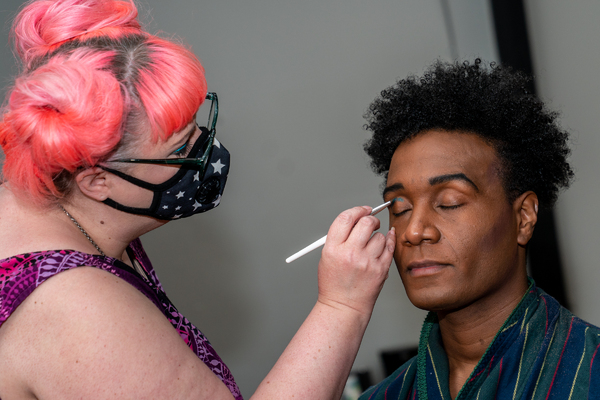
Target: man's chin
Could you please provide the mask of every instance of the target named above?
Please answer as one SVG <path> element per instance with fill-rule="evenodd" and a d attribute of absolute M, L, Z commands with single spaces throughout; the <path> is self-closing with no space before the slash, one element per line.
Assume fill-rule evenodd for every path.
<path fill-rule="evenodd" d="M 448 312 L 462 307 L 456 298 L 455 293 L 444 293 L 444 291 L 439 288 L 432 287 L 418 290 L 407 290 L 407 295 L 412 304 L 416 307 L 423 310 L 435 312 Z"/>

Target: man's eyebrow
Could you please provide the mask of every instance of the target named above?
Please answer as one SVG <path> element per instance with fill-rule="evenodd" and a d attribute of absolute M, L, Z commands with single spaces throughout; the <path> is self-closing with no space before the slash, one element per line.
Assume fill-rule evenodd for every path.
<path fill-rule="evenodd" d="M 395 191 L 404 189 L 404 187 L 402 183 L 397 183 L 386 187 L 383 192 L 383 196 L 384 198 L 386 194 L 390 192 L 394 192 Z"/>
<path fill-rule="evenodd" d="M 479 193 L 479 189 L 476 184 L 463 173 L 458 173 L 454 174 L 450 174 L 437 176 L 429 179 L 430 186 L 436 185 L 455 180 L 460 180 L 465 182 L 469 184 Z"/>

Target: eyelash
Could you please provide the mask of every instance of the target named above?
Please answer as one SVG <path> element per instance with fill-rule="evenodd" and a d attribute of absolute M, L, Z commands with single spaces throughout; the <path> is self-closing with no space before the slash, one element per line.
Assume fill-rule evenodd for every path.
<path fill-rule="evenodd" d="M 399 217 L 403 215 L 407 212 L 411 210 L 411 209 L 408 208 L 408 209 L 403 210 L 397 213 L 392 212 L 392 215 L 395 217 Z"/>
<path fill-rule="evenodd" d="M 173 154 L 176 155 L 180 155 L 182 153 L 182 149 L 183 150 L 187 147 L 187 143 L 185 144 L 176 150 L 175 150 Z"/>
<path fill-rule="evenodd" d="M 439 205 L 438 207 L 443 210 L 454 210 L 460 208 L 458 207 L 462 207 L 463 204 L 459 204 L 457 205 L 453 205 L 449 206 Z M 412 209 L 406 209 L 404 210 L 403 210 L 398 213 L 392 213 L 392 215 L 396 217 L 400 217 L 406 213 L 407 212 L 411 210 Z"/>
<path fill-rule="evenodd" d="M 187 155 L 189 148 L 189 144 L 187 141 L 185 144 L 173 152 L 173 155 L 180 157 L 184 157 Z"/>
<path fill-rule="evenodd" d="M 451 210 L 456 209 L 462 206 L 462 204 L 458 204 L 458 205 L 445 206 L 441 205 L 438 207 L 444 210 Z"/>

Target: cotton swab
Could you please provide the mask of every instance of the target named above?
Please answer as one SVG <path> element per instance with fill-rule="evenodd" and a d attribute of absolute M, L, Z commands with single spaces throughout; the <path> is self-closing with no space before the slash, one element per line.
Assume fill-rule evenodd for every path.
<path fill-rule="evenodd" d="M 290 263 L 295 260 L 312 251 L 325 244 L 327 238 L 327 234 L 325 236 L 308 246 L 294 254 L 286 259 L 286 263 Z M 370 215 L 376 215 L 376 214 L 390 206 L 396 199 L 393 199 L 378 206 L 372 209 Z"/>

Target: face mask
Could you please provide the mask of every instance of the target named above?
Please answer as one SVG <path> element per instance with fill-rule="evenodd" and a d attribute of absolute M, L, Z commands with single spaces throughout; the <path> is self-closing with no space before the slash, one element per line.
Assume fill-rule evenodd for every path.
<path fill-rule="evenodd" d="M 203 176 L 198 168 L 186 166 L 181 166 L 179 170 L 172 178 L 161 184 L 152 184 L 136 178 L 119 171 L 104 167 L 100 167 L 140 187 L 153 191 L 154 195 L 152 203 L 149 208 L 139 208 L 126 206 L 111 199 L 106 199 L 104 203 L 116 209 L 133 214 L 150 216 L 162 220 L 171 220 L 188 217 L 192 215 L 208 211 L 219 205 L 229 171 L 230 153 L 214 138 L 213 147 Z M 208 139 L 208 130 L 201 126 L 202 133 L 190 152 L 187 158 L 199 158 L 204 152 Z"/>

